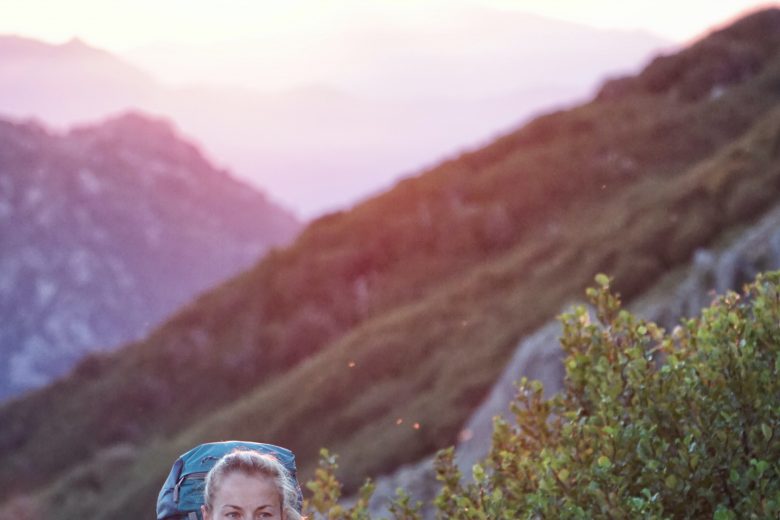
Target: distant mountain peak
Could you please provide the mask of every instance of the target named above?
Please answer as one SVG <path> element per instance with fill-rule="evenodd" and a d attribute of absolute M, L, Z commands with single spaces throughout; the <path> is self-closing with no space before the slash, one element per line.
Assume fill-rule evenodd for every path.
<path fill-rule="evenodd" d="M 85 42 L 80 38 L 76 36 L 74 36 L 69 40 L 62 45 L 69 46 L 86 46 Z"/>
<path fill-rule="evenodd" d="M 109 142 L 140 149 L 159 155 L 169 155 L 178 150 L 177 157 L 185 155 L 196 156 L 200 159 L 202 154 L 198 148 L 187 141 L 182 140 L 180 133 L 173 122 L 166 118 L 150 115 L 138 110 L 130 110 L 109 117 L 101 122 L 75 126 L 68 132 L 68 136 L 78 140 Z"/>
<path fill-rule="evenodd" d="M 175 139 L 178 133 L 173 122 L 165 117 L 153 116 L 138 110 L 129 110 L 110 117 L 101 123 L 77 127 L 73 131 L 85 130 L 88 131 L 118 133 L 125 135 L 145 135 L 154 134 L 156 137 L 168 139 Z"/>
<path fill-rule="evenodd" d="M 211 158 L 207 157 L 199 144 L 180 131 L 173 121 L 165 117 L 153 116 L 137 109 L 121 112 L 99 122 L 72 127 L 66 136 L 66 145 L 81 149 L 80 153 L 92 156 L 102 154 L 104 149 L 110 149 L 127 163 L 136 165 L 138 175 L 149 173 L 144 165 L 149 160 L 154 160 L 157 164 L 171 166 L 161 170 L 153 177 L 191 186 L 192 181 L 218 183 L 229 180 L 231 184 L 236 181 L 228 171 L 215 165 Z M 257 192 L 262 197 L 266 196 L 261 192 Z M 139 157 L 145 158 L 137 163 Z"/>
<path fill-rule="evenodd" d="M 152 326 L 205 289 L 252 265 L 267 248 L 288 241 L 298 229 L 298 221 L 264 196 L 211 165 L 192 144 L 177 135 L 170 121 L 128 111 L 99 124 L 77 128 L 66 134 L 51 133 L 34 121 L 17 122 L 0 119 L 0 319 L 0 399 L 43 383 L 69 369 L 84 353 L 117 345 L 146 334 Z"/>
<path fill-rule="evenodd" d="M 85 41 L 78 37 L 75 36 L 70 39 L 59 46 L 68 49 L 76 49 L 80 50 L 87 49 L 93 50 L 94 48 L 88 45 Z"/>

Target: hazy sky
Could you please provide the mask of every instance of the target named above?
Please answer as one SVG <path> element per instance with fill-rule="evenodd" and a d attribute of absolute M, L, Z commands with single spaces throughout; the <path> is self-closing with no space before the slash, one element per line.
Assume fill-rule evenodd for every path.
<path fill-rule="evenodd" d="M 308 82 L 304 71 L 316 72 L 317 67 L 348 68 L 351 54 L 338 47 L 355 41 L 355 32 L 381 38 L 398 36 L 382 34 L 381 30 L 394 25 L 404 28 L 436 27 L 441 20 L 474 7 L 487 6 L 536 14 L 596 27 L 647 31 L 677 42 L 683 42 L 745 10 L 769 4 L 747 0 L 343 0 L 130 0 L 0 0 L 0 34 L 16 33 L 57 44 L 77 36 L 92 44 L 133 58 L 165 82 L 177 84 L 217 82 L 259 87 L 253 77 L 241 78 L 240 71 L 242 62 L 279 64 L 266 88 L 283 88 Z M 325 63 L 328 56 L 344 63 Z"/>
<path fill-rule="evenodd" d="M 1 0 L 0 33 L 18 33 L 55 42 L 79 35 L 96 45 L 118 51 L 152 43 L 169 42 L 200 44 L 247 38 L 271 37 L 281 35 L 309 38 L 329 30 L 338 30 L 345 24 L 353 24 L 369 11 L 379 11 L 388 16 L 422 20 L 425 14 L 451 8 L 456 4 L 490 5 L 544 15 L 604 28 L 643 29 L 679 41 L 692 37 L 708 26 L 722 21 L 740 11 L 762 3 L 748 0 L 413 0 L 224 0 L 217 2 L 213 0 Z"/>
<path fill-rule="evenodd" d="M 93 46 L 113 52 L 139 65 L 167 86 L 231 86 L 231 90 L 215 89 L 223 98 L 193 105 L 194 121 L 176 112 L 177 123 L 200 139 L 218 161 L 307 216 L 349 203 L 457 150 L 474 146 L 536 111 L 587 96 L 605 75 L 636 72 L 652 55 L 674 49 L 745 12 L 770 4 L 753 0 L 127 0 L 0 0 L 0 34 L 15 34 L 57 44 L 78 37 Z M 402 142 L 408 132 L 398 131 L 382 133 L 375 150 L 364 141 L 379 129 L 408 128 L 412 114 L 418 124 L 436 122 L 425 135 L 441 137 L 435 146 L 429 141 Z M 276 116 L 254 97 L 256 93 L 282 90 L 278 104 L 303 108 Z M 469 136 L 451 133 L 446 119 L 464 114 L 475 116 L 463 127 L 474 131 Z M 567 93 L 538 107 L 520 106 L 519 100 L 532 98 L 541 91 Z M 495 105 L 504 117 L 488 129 L 478 126 L 477 119 Z M 652 54 L 638 52 L 628 44 L 615 48 L 614 41 L 652 42 Z M 271 121 L 273 135 L 263 134 L 256 122 Z M 289 125 L 289 151 L 284 147 L 282 125 Z M 200 124 L 219 133 L 199 135 Z M 589 28 L 618 30 L 632 33 L 619 35 Z M 316 153 L 325 149 L 330 163 Z M 184 97 L 183 90 L 175 90 L 177 99 Z M 257 143 L 271 147 L 264 153 Z M 234 102 L 240 109 L 227 110 Z"/>

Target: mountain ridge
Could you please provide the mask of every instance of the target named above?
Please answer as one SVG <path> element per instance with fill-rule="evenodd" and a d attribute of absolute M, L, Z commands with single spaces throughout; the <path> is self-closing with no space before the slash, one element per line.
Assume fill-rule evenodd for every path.
<path fill-rule="evenodd" d="M 578 29 L 577 43 L 545 41 L 545 46 L 556 54 L 547 60 L 538 59 L 538 52 L 528 52 L 521 17 L 516 19 L 517 28 L 506 28 L 507 16 L 493 16 L 482 25 L 503 18 L 502 32 L 492 31 L 491 41 L 473 41 L 474 48 L 460 56 L 421 55 L 421 47 L 382 46 L 386 67 L 378 67 L 373 59 L 365 64 L 378 69 L 362 73 L 371 83 L 384 76 L 381 85 L 398 85 L 389 91 L 376 86 L 353 92 L 342 85 L 339 93 L 294 89 L 283 92 L 261 92 L 233 87 L 177 88 L 132 80 L 132 89 L 110 76 L 99 68 L 82 67 L 76 59 L 55 60 L 56 69 L 46 61 L 21 67 L 17 72 L 5 71 L 9 80 L 0 87 L 0 110 L 12 115 L 38 117 L 50 124 L 63 125 L 104 117 L 117 111 L 135 107 L 172 117 L 195 135 L 212 156 L 221 157 L 240 177 L 254 181 L 298 211 L 306 208 L 306 218 L 352 203 L 357 197 L 364 198 L 404 176 L 463 147 L 479 145 L 496 133 L 554 104 L 588 95 L 599 74 L 592 67 L 614 72 L 668 42 L 650 39 L 637 42 L 632 36 L 612 35 L 602 38 L 597 30 Z M 409 84 L 419 85 L 420 73 L 437 82 L 450 77 L 448 88 L 438 88 L 423 97 L 401 95 L 399 90 Z M 469 41 L 472 33 L 463 27 L 471 19 L 465 16 L 460 22 L 441 20 L 443 33 L 458 36 L 455 41 Z M 472 100 L 442 95 L 467 82 L 479 87 L 490 80 L 497 88 L 477 88 Z M 259 57 L 246 57 L 248 67 L 262 69 L 264 64 Z M 6 57 L 0 67 L 14 68 L 13 53 L 0 51 Z M 215 70 L 215 79 L 220 79 L 219 59 L 208 53 Z M 176 64 L 194 53 L 172 52 Z M 430 44 L 437 41 L 423 32 L 419 37 Z M 55 77 L 45 78 L 47 70 L 61 70 Z M 530 79 L 548 77 L 543 86 Z M 411 70 L 402 66 L 422 60 Z M 61 48 L 52 49 L 53 54 L 62 55 Z M 231 63 L 236 59 L 226 56 L 224 61 Z M 476 94 L 494 92 L 497 96 Z M 135 66 L 122 60 L 123 66 Z"/>
<path fill-rule="evenodd" d="M 725 229 L 751 221 L 777 197 L 777 151 L 780 56 L 776 47 L 758 70 L 714 96 L 685 97 L 672 90 L 657 92 L 636 91 L 614 100 L 595 100 L 570 110 L 548 114 L 482 148 L 439 165 L 348 212 L 335 213 L 312 222 L 291 247 L 273 251 L 259 265 L 204 295 L 143 341 L 25 400 L 0 408 L 0 422 L 14 426 L 0 432 L 0 452 L 8 460 L 0 481 L 7 494 L 41 492 L 52 510 L 96 518 L 144 515 L 156 492 L 154 479 L 181 449 L 208 438 L 256 437 L 289 446 L 298 453 L 303 475 L 312 472 L 319 447 L 326 445 L 342 455 L 348 489 L 354 489 L 364 474 L 379 474 L 455 441 L 463 423 L 484 396 L 519 339 L 543 323 L 567 301 L 578 297 L 597 271 L 614 274 L 617 286 L 629 300 L 668 269 L 686 262 L 695 249 L 716 239 Z M 111 503 L 94 502 L 83 483 L 111 466 L 102 456 L 118 446 L 130 446 L 132 486 L 121 475 L 108 478 L 100 489 Z M 705 69 L 718 57 L 707 54 L 704 43 L 682 52 L 708 59 L 690 60 Z M 187 362 L 187 373 L 168 370 L 183 355 Z M 701 80 L 705 93 L 718 86 L 706 73 Z M 749 40 L 734 34 L 733 46 L 750 46 Z M 755 14 L 775 19 L 780 10 Z M 51 428 L 60 432 L 55 440 L 47 437 Z"/>
<path fill-rule="evenodd" d="M 0 398 L 28 389 L 59 375 L 85 353 L 95 349 L 107 349 L 142 336 L 158 321 L 213 283 L 252 264 L 269 246 L 284 243 L 297 228 L 297 222 L 263 195 L 234 180 L 223 170 L 215 170 L 197 148 L 182 140 L 169 122 L 150 119 L 138 113 L 127 113 L 104 123 L 53 134 L 37 123 L 0 123 L 0 222 L 2 250 L 0 257 L 0 312 L 6 325 L 0 334 L 0 354 L 4 371 Z M 223 248 L 219 257 L 209 250 L 215 246 Z M 177 267 L 186 260 L 187 270 Z"/>

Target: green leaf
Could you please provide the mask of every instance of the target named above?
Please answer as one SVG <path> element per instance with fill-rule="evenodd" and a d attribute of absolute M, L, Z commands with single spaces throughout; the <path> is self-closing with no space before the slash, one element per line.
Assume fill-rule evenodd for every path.
<path fill-rule="evenodd" d="M 719 506 L 713 515 L 713 520 L 730 520 L 733 516 L 733 512 L 727 508 L 723 506 Z"/>

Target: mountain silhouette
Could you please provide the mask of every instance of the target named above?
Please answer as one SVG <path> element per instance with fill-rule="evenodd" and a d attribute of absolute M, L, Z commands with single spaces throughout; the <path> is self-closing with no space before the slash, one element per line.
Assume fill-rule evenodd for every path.
<path fill-rule="evenodd" d="M 0 331 L 0 399 L 42 385 L 65 373 L 88 352 L 108 349 L 146 335 L 159 322 L 203 290 L 252 265 L 267 248 L 289 241 L 299 228 L 296 220 L 260 193 L 212 166 L 194 146 L 181 138 L 169 122 L 134 113 L 128 113 L 102 123 L 76 128 L 65 134 L 53 133 L 37 124 L 0 121 L 0 318 L 4 324 Z"/>
<path fill-rule="evenodd" d="M 296 61 L 277 63 L 279 58 L 254 55 L 244 43 L 223 54 L 169 45 L 136 50 L 125 57 L 77 44 L 53 46 L 31 41 L 0 41 L 0 78 L 0 114 L 35 118 L 60 127 L 93 120 L 133 107 L 172 118 L 194 138 L 205 151 L 307 218 L 347 207 L 391 185 L 395 180 L 468 148 L 480 146 L 545 108 L 586 98 L 604 76 L 632 70 L 669 42 L 648 34 L 602 30 L 520 13 L 509 13 L 488 8 L 465 10 L 454 8 L 429 21 L 432 28 L 397 26 L 387 19 L 371 16 L 364 25 L 337 34 L 317 49 L 329 59 L 315 68 L 305 62 L 313 58 L 306 52 Z M 186 66 L 193 56 L 198 66 L 212 69 L 209 85 L 194 81 L 167 87 L 138 69 L 148 63 L 159 76 Z M 325 74 L 307 79 L 303 86 L 274 87 L 256 79 L 252 88 L 231 86 L 229 76 L 243 86 L 253 78 L 265 78 L 269 82 L 289 68 Z M 338 64 L 351 58 L 359 65 L 346 69 Z M 236 71 L 219 72 L 230 63 L 239 63 Z M 19 46 L 36 47 L 36 53 L 16 51 Z"/>

